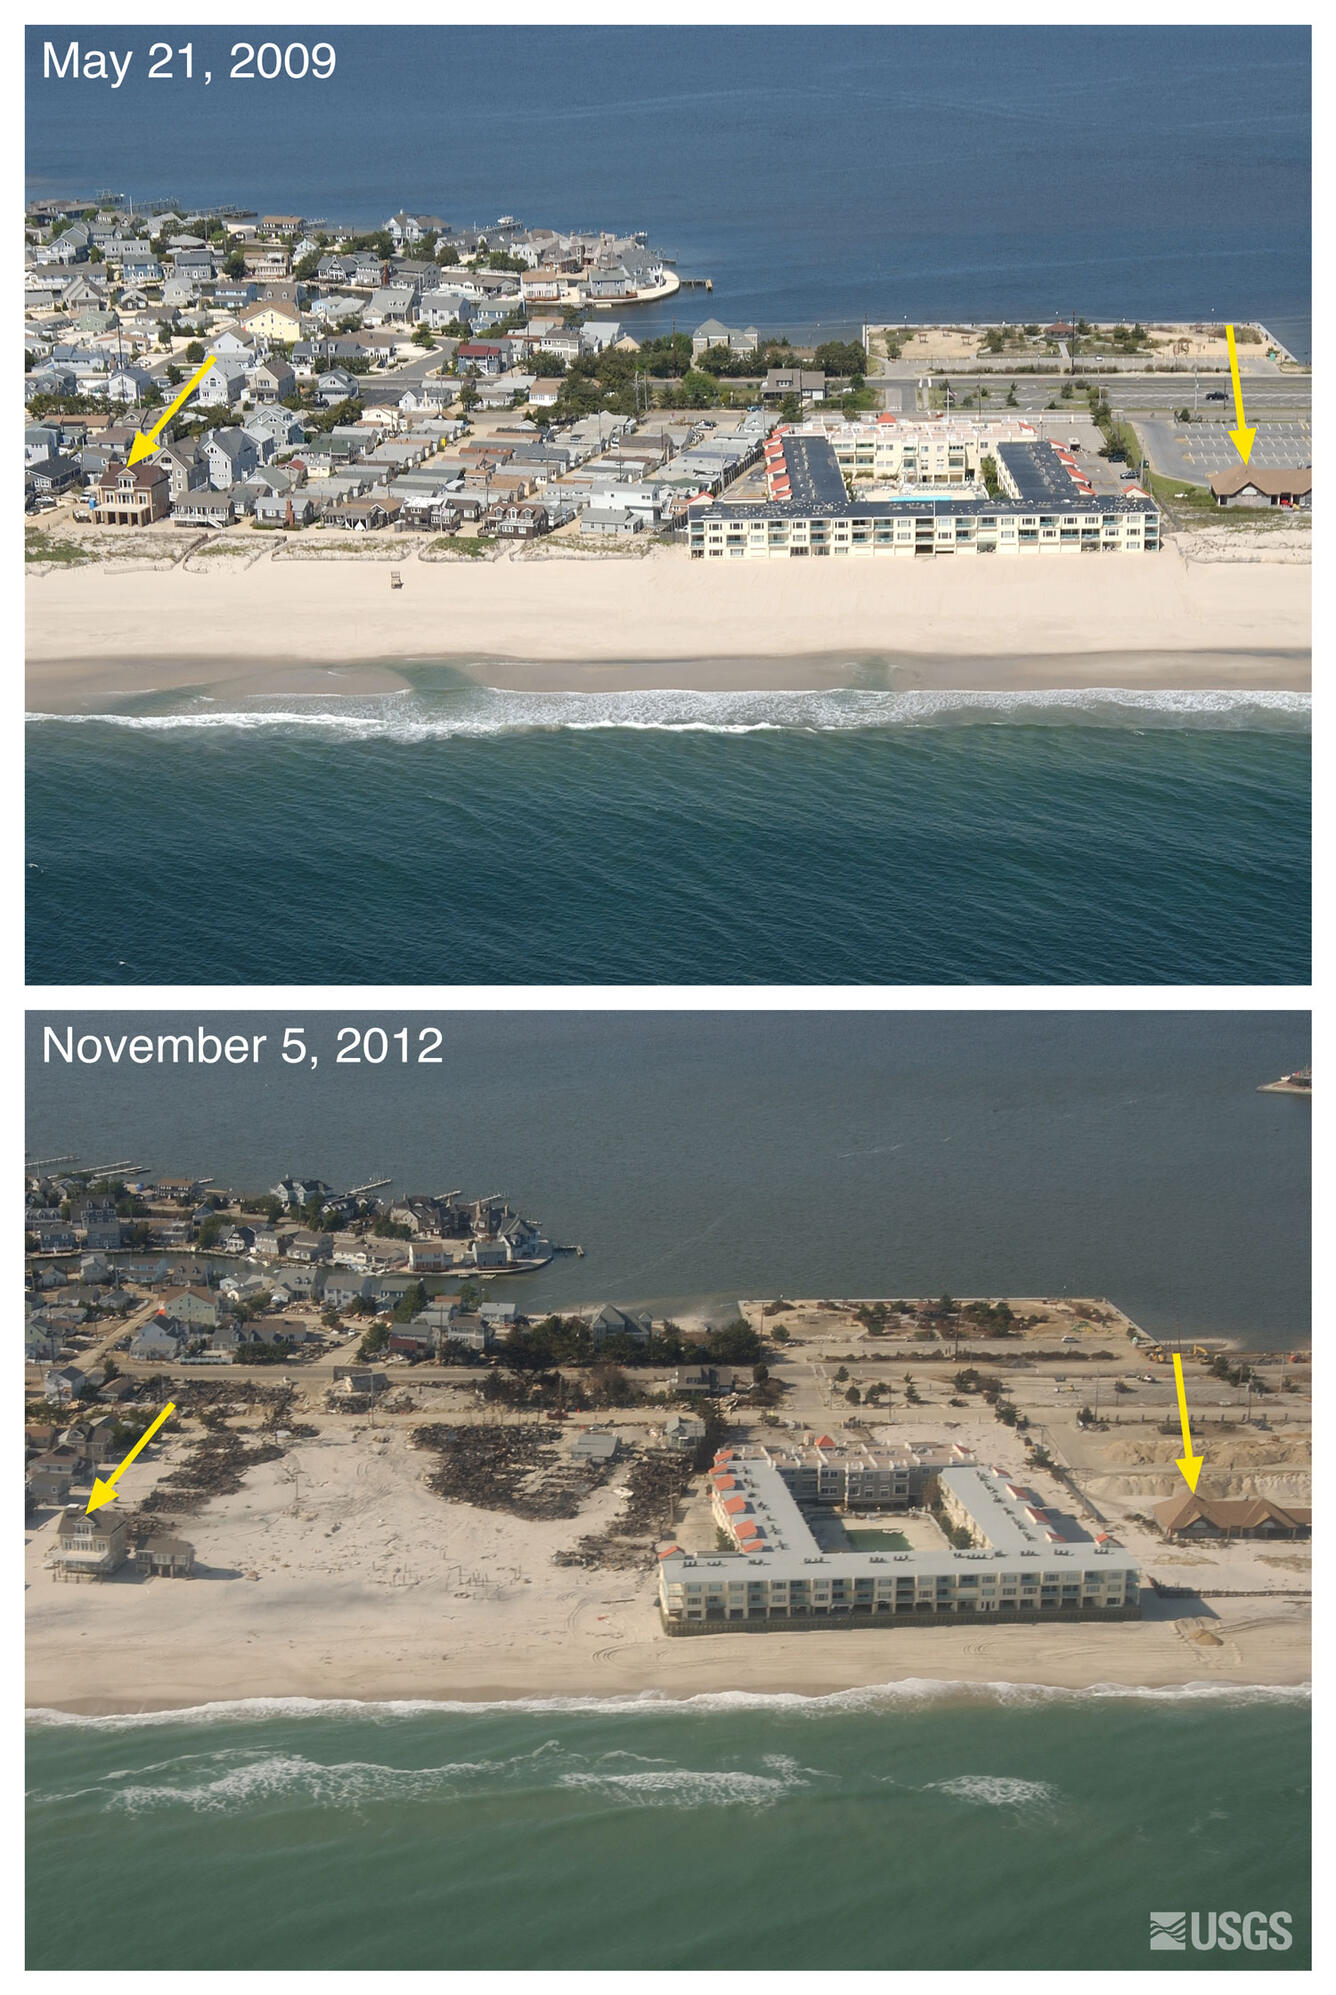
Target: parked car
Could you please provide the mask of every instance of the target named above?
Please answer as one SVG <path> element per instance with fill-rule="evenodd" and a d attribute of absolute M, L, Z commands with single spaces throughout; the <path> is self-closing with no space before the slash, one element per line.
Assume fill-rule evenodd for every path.
<path fill-rule="evenodd" d="M 1209 402 L 1224 402 L 1227 398 L 1224 391 L 1211 391 L 1206 394 L 1204 399 Z"/>

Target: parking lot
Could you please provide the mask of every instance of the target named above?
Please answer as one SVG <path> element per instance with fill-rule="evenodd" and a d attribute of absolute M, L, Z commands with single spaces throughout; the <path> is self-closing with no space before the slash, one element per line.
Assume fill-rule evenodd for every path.
<path fill-rule="evenodd" d="M 1186 426 L 1164 419 L 1141 418 L 1135 424 L 1155 473 L 1205 486 L 1213 473 L 1231 469 L 1241 462 L 1229 432 L 1232 417 Z M 1281 469 L 1310 465 L 1312 460 L 1311 430 L 1308 422 L 1289 421 L 1259 424 L 1249 461 L 1251 467 Z"/>

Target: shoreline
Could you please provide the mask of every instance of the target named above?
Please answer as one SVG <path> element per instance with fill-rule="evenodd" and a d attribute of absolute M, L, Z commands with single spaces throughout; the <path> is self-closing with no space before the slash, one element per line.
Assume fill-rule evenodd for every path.
<path fill-rule="evenodd" d="M 216 1614 L 199 1597 L 214 1592 L 208 1579 L 152 1582 L 154 1617 L 168 1616 L 152 1645 L 99 1651 L 103 1680 L 95 1692 L 87 1688 L 90 1660 L 69 1637 L 82 1604 L 54 1598 L 29 1626 L 29 1712 L 55 1711 L 72 1718 L 131 1717 L 245 1704 L 291 1703 L 483 1707 L 581 1702 L 686 1703 L 697 1698 L 977 1697 L 1033 1694 L 1188 1695 L 1299 1691 L 1311 1678 L 1309 1602 L 1283 1598 L 1220 1600 L 1206 1623 L 1164 1601 L 1138 1622 L 1017 1623 L 969 1632 L 926 1626 L 896 1634 L 882 1629 L 667 1637 L 643 1594 L 621 1628 L 615 1625 L 626 1576 L 606 1573 L 539 1626 L 517 1626 L 504 1614 L 452 1626 L 447 1595 L 391 1607 L 356 1583 L 324 1594 L 298 1579 L 252 1592 L 232 1581 Z M 120 1635 L 145 1635 L 130 1592 L 116 1587 L 107 1599 Z M 1214 1645 L 1200 1645 L 1203 1627 L 1214 1631 Z"/>
<path fill-rule="evenodd" d="M 1181 694 L 1188 698 L 1282 694 L 1311 697 L 1310 655 L 1306 652 L 1236 653 L 1220 651 L 1169 653 L 1148 650 L 1138 654 L 1085 653 L 1022 657 L 813 654 L 801 656 L 624 662 L 490 658 L 378 658 L 323 668 L 304 663 L 218 657 L 202 662 L 154 657 L 106 657 L 96 665 L 85 659 L 53 659 L 29 663 L 26 712 L 29 719 L 124 717 L 126 706 L 157 697 L 193 698 L 226 711 L 265 711 L 257 703 L 281 697 L 302 702 L 372 699 L 454 690 L 596 699 L 641 693 L 822 695 L 837 692 L 938 695 L 1036 694 L 1054 696 Z M 420 687 L 417 676 L 436 682 Z"/>
<path fill-rule="evenodd" d="M 452 1697 L 379 1697 L 331 1692 L 323 1696 L 254 1694 L 187 1705 L 123 1700 L 76 1700 L 56 1705 L 28 1703 L 23 1715 L 28 1728 L 76 1728 L 82 1724 L 190 1723 L 287 1717 L 400 1716 L 518 1711 L 622 1713 L 688 1711 L 722 1699 L 732 1706 L 836 1705 L 851 1701 L 891 1704 L 1022 1702 L 1037 1698 L 1178 1701 L 1272 1698 L 1289 1702 L 1312 1701 L 1312 1681 L 1307 1675 L 1278 1682 L 1246 1681 L 1215 1683 L 1198 1677 L 1170 1683 L 1100 1682 L 1080 1685 L 1014 1680 L 916 1677 L 890 1678 L 840 1689 L 761 1691 L 751 1687 L 671 1693 L 555 1692 L 547 1688 L 506 1696 L 462 1692 Z"/>
<path fill-rule="evenodd" d="M 1310 690 L 1310 568 L 1282 563 L 1192 563 L 1172 555 L 1111 557 L 1098 565 L 1056 556 L 997 563 L 692 564 L 681 551 L 656 551 L 639 560 L 506 560 L 466 565 L 405 561 L 403 590 L 392 593 L 380 561 L 269 560 L 235 576 L 181 570 L 119 571 L 109 563 L 48 573 L 35 580 L 27 598 L 27 702 L 30 712 L 83 711 L 94 701 L 192 689 L 215 696 L 357 696 L 406 690 L 411 666 L 449 666 L 467 681 L 513 691 L 619 692 L 667 688 L 704 691 L 872 689 L 957 691 L 1087 689 Z"/>

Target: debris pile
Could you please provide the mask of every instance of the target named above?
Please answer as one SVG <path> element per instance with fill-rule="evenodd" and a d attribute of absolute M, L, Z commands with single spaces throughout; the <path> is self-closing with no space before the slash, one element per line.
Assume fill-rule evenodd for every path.
<path fill-rule="evenodd" d="M 572 1549 L 554 1554 L 554 1564 L 621 1570 L 644 1567 L 653 1561 L 656 1544 L 672 1531 L 676 1506 L 695 1473 L 692 1462 L 681 1454 L 657 1452 L 637 1455 L 628 1475 L 629 1496 L 624 1509 L 603 1532 L 583 1536 Z"/>
<path fill-rule="evenodd" d="M 270 1441 L 249 1446 L 221 1422 L 221 1415 L 203 1414 L 201 1418 L 206 1432 L 183 1465 L 169 1472 L 143 1500 L 142 1511 L 194 1513 L 211 1498 L 234 1493 L 242 1487 L 249 1468 L 281 1458 L 285 1449 Z"/>
<path fill-rule="evenodd" d="M 575 1518 L 583 1501 L 606 1479 L 612 1465 L 570 1461 L 554 1442 L 550 1429 L 534 1425 L 474 1425 L 455 1427 L 441 1424 L 416 1428 L 411 1443 L 438 1455 L 438 1467 L 426 1477 L 427 1486 L 440 1496 L 534 1520 Z"/>

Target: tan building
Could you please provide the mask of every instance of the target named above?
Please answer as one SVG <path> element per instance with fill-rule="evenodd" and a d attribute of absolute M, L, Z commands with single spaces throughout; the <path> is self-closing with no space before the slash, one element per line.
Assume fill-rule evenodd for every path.
<path fill-rule="evenodd" d="M 243 247 L 243 259 L 247 277 L 260 281 L 282 280 L 289 275 L 290 259 L 288 249 L 278 244 L 255 244 Z"/>
<path fill-rule="evenodd" d="M 136 1571 L 148 1577 L 189 1577 L 193 1575 L 194 1547 L 186 1540 L 169 1537 L 156 1537 L 136 1547 L 134 1557 Z"/>
<path fill-rule="evenodd" d="M 1277 1538 L 1294 1539 L 1311 1537 L 1312 1510 L 1310 1505 L 1282 1504 L 1266 1497 L 1219 1499 L 1184 1492 L 1155 1506 L 1155 1518 L 1166 1537 L 1178 1539 L 1254 1539 Z"/>
<path fill-rule="evenodd" d="M 132 467 L 113 461 L 94 485 L 91 513 L 94 523 L 115 526 L 141 527 L 167 515 L 170 507 L 170 481 L 167 469 L 155 459 L 142 462 Z"/>
<path fill-rule="evenodd" d="M 91 1515 L 76 1508 L 68 1508 L 62 1513 L 57 1529 L 57 1542 L 52 1561 L 55 1579 L 65 1581 L 91 1581 L 104 1579 L 124 1564 L 127 1556 L 127 1526 L 110 1506 L 104 1505 Z"/>
<path fill-rule="evenodd" d="M 285 299 L 262 299 L 243 309 L 239 316 L 241 326 L 246 334 L 289 344 L 296 343 L 302 336 L 301 314 L 296 304 Z"/>
<path fill-rule="evenodd" d="M 1251 469 L 1241 464 L 1225 471 L 1213 473 L 1210 478 L 1210 488 L 1220 506 L 1233 504 L 1257 508 L 1263 507 L 1310 508 L 1312 500 L 1312 467 L 1297 469 Z"/>

